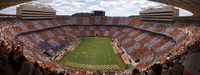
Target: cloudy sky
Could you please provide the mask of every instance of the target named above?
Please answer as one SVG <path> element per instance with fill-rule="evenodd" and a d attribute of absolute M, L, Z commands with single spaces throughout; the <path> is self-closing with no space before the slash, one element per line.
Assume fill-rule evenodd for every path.
<path fill-rule="evenodd" d="M 145 0 L 37 0 L 39 1 L 34 1 L 34 3 L 40 3 L 46 5 L 50 5 L 57 11 L 57 15 L 70 15 L 74 13 L 81 12 L 89 12 L 93 10 L 104 10 L 106 12 L 106 16 L 123 16 L 138 15 L 141 10 L 148 7 L 159 7 L 164 5 L 164 4 L 153 2 Z M 15 14 L 16 8 L 16 6 L 13 6 L 2 10 L 0 10 L 0 13 Z M 181 9 L 180 11 L 180 15 L 183 16 L 188 16 L 192 15 L 191 13 L 185 10 Z"/>

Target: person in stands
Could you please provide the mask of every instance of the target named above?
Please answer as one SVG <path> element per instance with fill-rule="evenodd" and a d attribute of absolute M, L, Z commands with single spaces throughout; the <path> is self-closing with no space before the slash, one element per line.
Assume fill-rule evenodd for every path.
<path fill-rule="evenodd" d="M 35 61 L 33 71 L 32 75 L 42 75 L 42 73 L 39 68 L 40 67 L 38 63 L 36 62 Z"/>
<path fill-rule="evenodd" d="M 5 56 L 4 55 L 0 55 L 0 75 L 13 75 L 13 71 L 11 66 L 8 62 Z"/>
<path fill-rule="evenodd" d="M 33 68 L 32 64 L 28 62 L 24 62 L 22 66 L 21 71 L 18 72 L 17 75 L 32 75 L 32 72 Z"/>
<path fill-rule="evenodd" d="M 162 71 L 162 65 L 160 64 L 154 64 L 151 68 L 152 71 L 151 71 L 149 75 L 161 75 Z"/>
<path fill-rule="evenodd" d="M 197 51 L 192 53 L 188 55 L 183 63 L 184 68 L 183 75 L 200 75 L 200 50 Z"/>
<path fill-rule="evenodd" d="M 140 75 L 140 71 L 137 69 L 133 69 L 132 74 L 133 75 Z"/>

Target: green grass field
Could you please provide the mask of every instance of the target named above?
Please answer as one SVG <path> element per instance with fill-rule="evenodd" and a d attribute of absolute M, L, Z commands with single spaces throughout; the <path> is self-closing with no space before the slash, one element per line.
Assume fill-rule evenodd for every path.
<path fill-rule="evenodd" d="M 67 53 L 65 57 L 57 63 L 67 68 L 81 69 L 86 70 L 98 70 L 102 71 L 119 70 L 124 70 L 125 66 L 124 62 L 121 60 L 120 56 L 116 53 L 115 52 L 113 48 L 111 43 L 112 43 L 110 38 L 96 37 L 86 37 L 82 38 L 80 43 L 79 45 L 74 51 Z"/>

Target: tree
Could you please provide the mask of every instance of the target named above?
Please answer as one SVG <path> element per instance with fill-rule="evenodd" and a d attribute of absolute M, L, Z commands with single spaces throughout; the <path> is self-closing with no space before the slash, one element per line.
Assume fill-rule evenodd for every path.
<path fill-rule="evenodd" d="M 77 16 L 82 17 L 87 17 L 92 16 L 92 13 L 74 13 L 76 14 L 72 14 L 72 16 L 79 17 Z"/>

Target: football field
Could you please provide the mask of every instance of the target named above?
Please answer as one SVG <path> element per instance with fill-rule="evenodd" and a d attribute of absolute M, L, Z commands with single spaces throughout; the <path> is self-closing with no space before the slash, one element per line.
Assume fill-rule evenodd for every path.
<path fill-rule="evenodd" d="M 72 51 L 67 53 L 63 59 L 58 62 L 58 63 L 66 68 L 82 69 L 85 70 L 92 70 L 109 71 L 120 70 L 124 70 L 125 66 L 124 62 L 121 59 L 119 55 L 120 54 L 115 53 L 115 52 L 112 46 L 112 42 L 110 38 L 98 37 L 85 37 L 80 40 L 80 43 L 75 50 Z"/>

